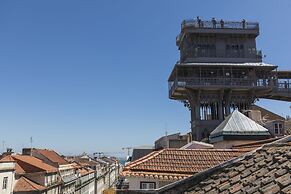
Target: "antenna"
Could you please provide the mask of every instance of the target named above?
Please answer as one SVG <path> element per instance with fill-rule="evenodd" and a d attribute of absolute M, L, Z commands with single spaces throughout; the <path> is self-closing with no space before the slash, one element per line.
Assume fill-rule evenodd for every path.
<path fill-rule="evenodd" d="M 32 150 L 33 152 L 32 148 L 33 149 L 32 145 L 33 141 L 33 139 L 34 138 L 30 137 L 30 150 L 31 148 L 30 152 L 30 156 L 32 156 Z"/>
<path fill-rule="evenodd" d="M 166 148 L 168 148 L 169 147 L 168 138 L 167 123 L 167 121 L 165 124 L 165 132 L 166 144 Z"/>
<path fill-rule="evenodd" d="M 33 138 L 31 136 L 30 138 L 30 146 L 32 150 L 32 148 Z"/>
<path fill-rule="evenodd" d="M 3 152 L 4 154 L 5 150 L 5 142 L 6 141 L 2 140 Z"/>

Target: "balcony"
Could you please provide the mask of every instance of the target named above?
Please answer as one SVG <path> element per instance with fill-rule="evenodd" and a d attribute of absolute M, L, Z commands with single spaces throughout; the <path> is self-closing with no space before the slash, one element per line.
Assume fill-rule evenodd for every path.
<path fill-rule="evenodd" d="M 257 88 L 272 88 L 272 83 L 267 79 L 261 79 L 255 80 L 251 79 L 239 78 L 177 78 L 173 81 L 169 81 L 169 96 L 172 97 L 176 90 L 179 89 L 190 88 L 195 89 L 199 89 L 201 88 L 206 89 L 225 88 L 248 89 L 256 87 Z"/>

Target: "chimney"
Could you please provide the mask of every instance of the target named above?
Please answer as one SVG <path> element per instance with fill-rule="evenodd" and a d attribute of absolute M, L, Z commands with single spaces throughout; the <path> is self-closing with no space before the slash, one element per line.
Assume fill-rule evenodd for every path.
<path fill-rule="evenodd" d="M 14 149 L 10 148 L 7 148 L 5 153 L 4 151 L 2 155 L 3 156 L 11 155 L 15 152 L 11 151 Z"/>
<path fill-rule="evenodd" d="M 261 111 L 259 110 L 249 110 L 248 115 L 248 117 L 256 122 L 261 123 L 262 119 L 261 115 Z"/>
<path fill-rule="evenodd" d="M 23 148 L 22 151 L 22 155 L 31 155 L 32 153 L 32 148 Z"/>

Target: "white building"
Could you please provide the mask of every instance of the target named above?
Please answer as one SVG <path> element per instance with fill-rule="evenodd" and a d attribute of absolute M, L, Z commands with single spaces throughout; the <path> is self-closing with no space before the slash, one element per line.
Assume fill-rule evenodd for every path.
<path fill-rule="evenodd" d="M 15 173 L 15 161 L 9 156 L 4 156 L 0 161 L 0 193 L 3 194 L 12 194 L 13 190 Z"/>

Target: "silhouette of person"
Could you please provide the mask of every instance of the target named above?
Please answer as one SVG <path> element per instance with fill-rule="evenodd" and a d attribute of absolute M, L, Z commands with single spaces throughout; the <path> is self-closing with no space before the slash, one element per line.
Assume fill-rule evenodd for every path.
<path fill-rule="evenodd" d="M 215 19 L 216 18 L 212 18 L 213 29 L 214 28 L 216 28 L 216 23 L 217 23 Z"/>

